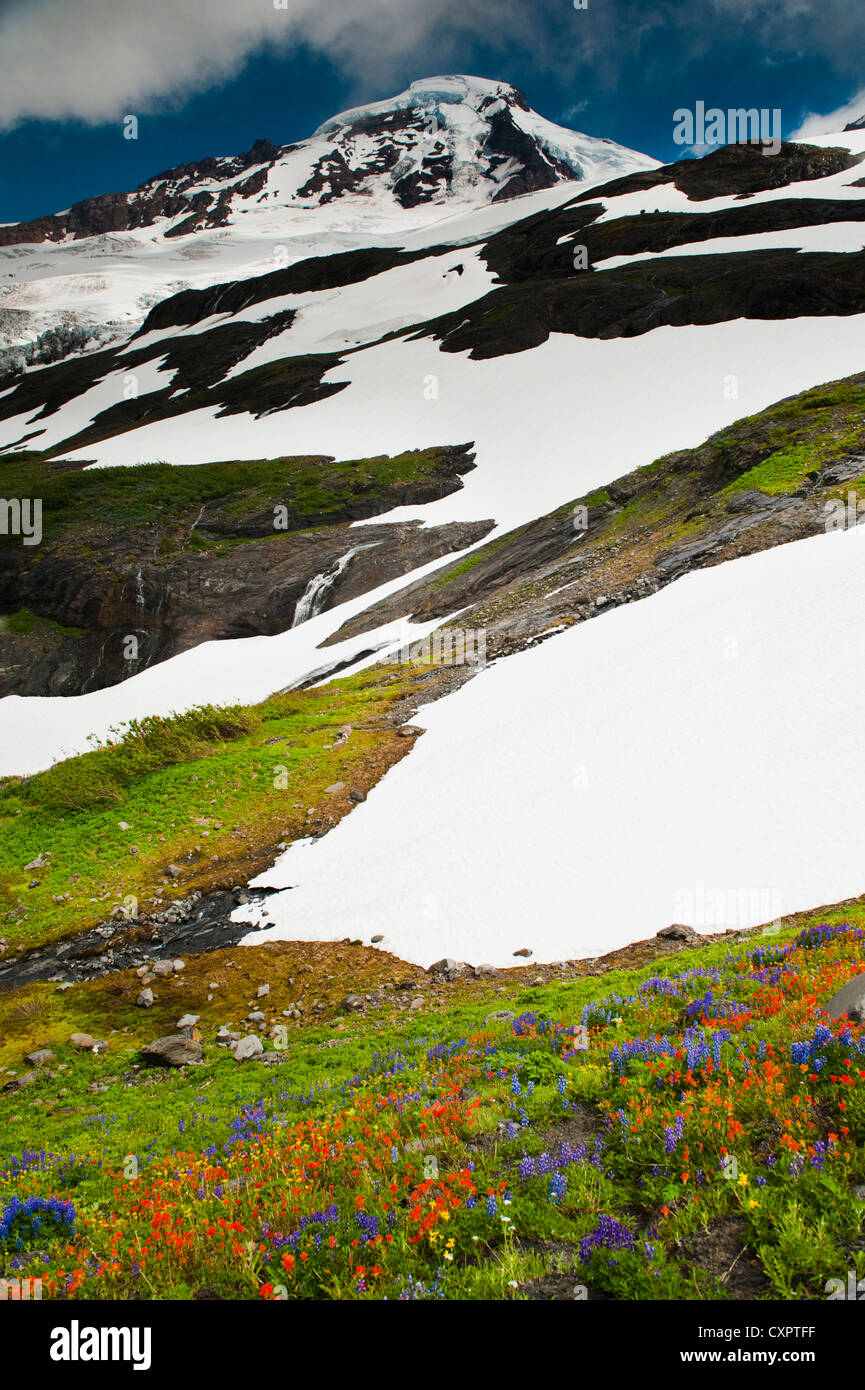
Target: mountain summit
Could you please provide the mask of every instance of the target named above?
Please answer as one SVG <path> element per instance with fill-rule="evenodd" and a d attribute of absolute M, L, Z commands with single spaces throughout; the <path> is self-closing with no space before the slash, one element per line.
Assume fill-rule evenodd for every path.
<path fill-rule="evenodd" d="M 550 187 L 562 181 L 600 181 L 637 168 L 655 167 L 655 161 L 608 141 L 586 136 L 548 122 L 530 108 L 523 93 L 509 84 L 460 75 L 423 79 L 390 100 L 349 110 L 324 123 L 306 145 L 311 151 L 322 140 L 329 148 L 316 159 L 316 173 L 304 192 L 317 192 L 323 202 L 346 191 L 371 191 L 371 184 L 386 188 L 402 208 L 454 198 L 475 203 L 496 202 Z"/>
<path fill-rule="evenodd" d="M 348 110 L 326 121 L 307 140 L 280 146 L 261 138 L 244 154 L 189 162 L 153 176 L 134 191 L 107 194 L 84 200 L 62 213 L 0 228 L 0 245 L 75 239 L 152 227 L 170 238 L 238 224 L 248 213 L 264 213 L 270 225 L 277 209 L 308 212 L 340 200 L 343 217 L 377 217 L 429 203 L 485 204 L 548 188 L 564 181 L 599 182 L 635 170 L 656 167 L 657 161 L 604 139 L 587 136 L 553 124 L 532 111 L 521 91 L 508 84 L 463 75 L 420 80 L 392 99 Z"/>
<path fill-rule="evenodd" d="M 69 351 L 111 340 L 142 321 L 150 307 L 171 293 L 261 273 L 312 254 L 325 255 L 404 236 L 433 222 L 564 185 L 600 183 L 628 173 L 656 168 L 657 161 L 616 144 L 557 126 L 531 110 L 523 94 L 509 84 L 466 76 L 443 76 L 418 81 L 396 97 L 337 114 L 299 143 L 277 145 L 260 138 L 242 155 L 207 157 L 157 174 L 132 191 L 103 194 L 37 220 L 0 227 L 0 370 L 55 360 Z"/>

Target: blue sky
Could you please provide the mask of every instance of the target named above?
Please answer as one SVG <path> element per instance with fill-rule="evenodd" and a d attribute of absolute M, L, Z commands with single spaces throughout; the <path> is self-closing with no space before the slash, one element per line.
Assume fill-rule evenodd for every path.
<path fill-rule="evenodd" d="M 338 109 L 395 94 L 416 78 L 457 71 L 510 81 L 523 89 L 531 105 L 547 118 L 672 161 L 683 153 L 672 141 L 673 111 L 702 99 L 708 106 L 781 108 L 783 134 L 790 135 L 807 116 L 865 102 L 865 17 L 857 0 L 662 0 L 591 0 L 582 12 L 569 0 L 332 0 L 260 0 L 148 0 L 147 8 L 127 0 L 0 0 L 0 222 L 17 221 L 47 213 L 98 193 L 129 189 L 161 170 L 204 155 L 240 152 L 264 135 L 278 144 L 302 138 Z M 139 139 L 124 140 L 121 119 L 129 113 L 139 116 Z"/>

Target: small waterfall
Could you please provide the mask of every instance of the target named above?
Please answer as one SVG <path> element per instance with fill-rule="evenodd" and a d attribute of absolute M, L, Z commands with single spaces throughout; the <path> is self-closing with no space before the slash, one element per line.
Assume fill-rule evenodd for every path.
<path fill-rule="evenodd" d="M 136 609 L 138 615 L 142 615 L 145 608 L 145 595 L 142 568 L 140 565 L 137 570 L 136 579 Z"/>
<path fill-rule="evenodd" d="M 184 548 L 188 545 L 194 532 L 202 520 L 206 509 L 207 503 L 203 503 L 197 516 L 192 524 L 184 544 Z"/>
<path fill-rule="evenodd" d="M 309 583 L 303 595 L 297 603 L 292 624 L 293 628 L 322 612 L 329 594 L 336 582 L 344 572 L 353 557 L 361 551 L 372 548 L 381 542 L 373 542 L 353 548 L 340 558 L 329 570 L 315 576 Z"/>

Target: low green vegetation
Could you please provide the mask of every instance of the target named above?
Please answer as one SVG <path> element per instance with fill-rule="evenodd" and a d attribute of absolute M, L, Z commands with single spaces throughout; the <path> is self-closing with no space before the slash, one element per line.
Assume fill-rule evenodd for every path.
<path fill-rule="evenodd" d="M 346 1015 L 335 998 L 353 977 L 361 989 L 417 971 L 359 945 L 244 947 L 189 961 L 182 976 L 156 982 L 154 1010 L 135 1009 L 136 977 L 129 973 L 58 994 L 50 984 L 0 995 L 0 1030 L 12 1091 L 2 1098 L 0 1269 L 9 1277 L 41 1277 L 44 1299 L 145 1298 L 461 1300 L 606 1297 L 621 1300 L 820 1300 L 865 1272 L 861 1186 L 865 1172 L 865 1034 L 861 1025 L 829 1021 L 823 1006 L 838 987 L 865 967 L 865 913 L 849 904 L 733 946 L 720 942 L 659 959 L 643 968 L 528 986 L 524 978 L 457 984 L 433 1010 Z M 238 1063 L 214 1039 L 218 1024 L 240 1028 L 253 1005 L 277 1022 L 304 991 L 331 996 L 322 1020 L 263 1037 L 269 1062 Z M 170 1073 L 141 1067 L 141 1048 L 190 1009 L 200 1016 L 202 1063 Z M 83 1027 L 102 1042 L 98 1052 L 80 1050 L 67 1039 Z M 47 1043 L 55 1057 L 31 1064 L 20 1054 Z M 41 1202 L 43 1226 L 34 1232 L 24 1203 Z"/>
<path fill-rule="evenodd" d="M 442 588 L 464 575 L 499 551 L 513 539 L 513 533 L 480 547 L 451 568 L 436 576 L 430 583 L 431 588 Z"/>
<path fill-rule="evenodd" d="M 12 947 L 32 946 L 101 921 L 131 898 L 147 903 L 201 889 L 244 881 L 273 857 L 275 844 L 307 833 L 321 815 L 325 826 L 351 806 L 342 798 L 324 797 L 325 788 L 340 781 L 366 789 L 410 745 L 387 728 L 357 726 L 386 713 L 413 688 L 411 668 L 389 669 L 333 681 L 327 688 L 274 696 L 258 705 L 195 709 L 183 715 L 134 721 L 119 739 L 25 779 L 7 777 L 0 787 L 0 933 Z M 179 865 L 177 880 L 166 881 L 166 867 Z M 345 741 L 336 741 L 339 728 L 353 726 Z"/>
<path fill-rule="evenodd" d="M 6 631 L 19 635 L 28 635 L 37 634 L 41 631 L 49 632 L 62 637 L 76 639 L 84 636 L 84 629 L 71 626 L 65 626 L 37 615 L 27 608 L 22 608 L 11 614 L 0 618 L 0 631 Z"/>
<path fill-rule="evenodd" d="M 444 487 L 456 485 L 446 460 L 449 450 L 434 448 L 339 462 L 319 455 L 222 462 L 185 467 L 157 461 L 130 467 L 87 469 L 34 454 L 5 455 L 0 461 L 0 496 L 42 499 L 43 531 L 48 545 L 65 536 L 79 543 L 95 528 L 158 529 L 170 535 L 214 527 L 229 535 L 257 537 L 273 531 L 273 506 L 282 504 L 288 511 L 291 530 L 301 518 L 340 519 L 347 503 L 357 503 L 368 515 L 394 504 L 394 493 L 408 484 L 438 483 Z"/>

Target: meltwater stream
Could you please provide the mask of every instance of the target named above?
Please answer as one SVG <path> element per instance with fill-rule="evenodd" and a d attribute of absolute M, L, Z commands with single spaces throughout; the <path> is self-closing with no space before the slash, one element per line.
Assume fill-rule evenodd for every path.
<path fill-rule="evenodd" d="M 329 570 L 315 576 L 309 583 L 303 595 L 297 603 L 292 623 L 292 629 L 322 612 L 329 594 L 336 582 L 343 573 L 354 556 L 361 551 L 372 548 L 381 542 L 372 542 L 352 548 L 335 563 Z"/>

